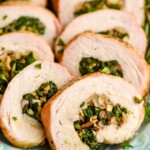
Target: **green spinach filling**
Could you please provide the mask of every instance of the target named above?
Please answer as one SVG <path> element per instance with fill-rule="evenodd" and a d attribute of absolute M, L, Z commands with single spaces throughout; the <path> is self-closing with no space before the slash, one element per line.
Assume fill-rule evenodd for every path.
<path fill-rule="evenodd" d="M 120 39 L 124 41 L 126 41 L 126 39 L 127 39 L 129 35 L 128 34 L 124 29 L 120 28 L 116 28 L 106 31 L 99 32 L 99 34 L 108 35 L 112 37 L 115 37 Z"/>
<path fill-rule="evenodd" d="M 24 113 L 28 115 L 29 116 L 34 118 L 40 122 L 41 122 L 40 113 L 41 115 L 41 110 L 44 105 L 58 90 L 58 89 L 55 83 L 51 81 L 48 82 L 44 83 L 38 88 L 38 89 L 31 93 L 26 93 L 28 94 L 23 95 L 23 98 L 21 102 L 22 113 L 24 114 Z"/>
<path fill-rule="evenodd" d="M 0 61 L 0 94 L 3 94 L 4 93 L 6 88 L 8 84 L 14 76 L 18 73 L 24 68 L 35 61 L 36 61 L 36 59 L 31 51 L 29 54 L 23 55 L 22 55 L 17 52 L 10 51 L 12 52 L 5 53 L 3 58 Z"/>
<path fill-rule="evenodd" d="M 148 41 L 147 52 L 146 50 L 145 58 L 149 65 L 150 63 L 150 0 L 146 0 L 146 7 L 145 5 L 146 17 L 144 27 L 144 28 Z"/>
<path fill-rule="evenodd" d="M 117 9 L 119 10 L 123 8 L 124 4 L 124 0 L 118 0 L 114 1 L 110 0 L 93 0 L 86 2 L 77 4 L 74 14 L 76 16 L 77 16 L 87 13 L 93 12 L 97 10 L 109 8 L 113 9 Z"/>
<path fill-rule="evenodd" d="M 58 53 L 62 54 L 64 51 L 64 47 L 66 46 L 65 42 L 61 39 L 59 39 L 58 42 L 57 47 L 58 45 L 59 49 Z"/>
<path fill-rule="evenodd" d="M 11 32 L 18 31 L 18 30 L 21 31 L 19 30 L 24 31 L 30 31 L 37 34 L 42 35 L 45 33 L 45 25 L 37 18 L 27 16 L 23 16 L 21 17 L 16 20 L 15 20 L 6 26 L 2 28 L 0 28 L 0 35 Z"/>
<path fill-rule="evenodd" d="M 90 73 L 99 72 L 107 74 L 115 75 L 116 76 L 123 77 L 123 75 L 121 67 L 117 61 L 115 60 L 108 61 L 104 62 L 99 60 L 92 57 L 86 57 L 82 58 L 82 59 L 79 64 L 79 70 L 81 74 L 81 75 L 85 75 Z"/>
<path fill-rule="evenodd" d="M 91 149 L 95 150 L 99 150 L 100 146 L 100 141 L 99 143 L 96 137 L 96 133 L 101 130 L 106 126 L 108 126 L 112 124 L 114 124 L 119 127 L 124 123 L 126 122 L 128 112 L 126 108 L 121 106 L 120 104 L 113 105 L 109 98 L 104 95 L 99 96 L 97 95 L 92 95 L 87 101 L 82 103 L 80 106 L 79 120 L 75 121 L 74 123 L 74 127 L 80 138 L 83 142 L 87 144 L 90 148 Z"/>

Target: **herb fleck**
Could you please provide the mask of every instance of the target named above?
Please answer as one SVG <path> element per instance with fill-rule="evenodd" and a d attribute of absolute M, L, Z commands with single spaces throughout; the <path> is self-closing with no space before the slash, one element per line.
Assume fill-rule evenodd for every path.
<path fill-rule="evenodd" d="M 61 49 L 57 52 L 62 54 L 64 52 L 64 48 L 66 44 L 65 43 L 62 39 L 59 39 L 58 44 L 57 44 L 60 48 Z"/>
<path fill-rule="evenodd" d="M 1 51 L 5 50 L 5 48 L 3 47 L 1 47 Z"/>
<path fill-rule="evenodd" d="M 139 104 L 140 103 L 144 100 L 141 98 L 140 100 L 139 98 L 135 96 L 134 98 L 135 102 Z"/>
<path fill-rule="evenodd" d="M 85 102 L 84 102 L 79 106 L 82 107 L 85 105 Z"/>
<path fill-rule="evenodd" d="M 3 20 L 5 20 L 8 16 L 6 14 L 4 17 L 3 15 Z"/>
<path fill-rule="evenodd" d="M 17 119 L 17 117 L 12 117 L 12 118 L 15 122 Z"/>
<path fill-rule="evenodd" d="M 65 46 L 66 45 L 64 41 L 61 39 L 59 39 L 58 44 L 58 46 Z"/>
<path fill-rule="evenodd" d="M 130 148 L 134 147 L 129 143 L 131 142 L 128 141 L 126 141 L 123 143 L 122 144 L 123 149 Z"/>
<path fill-rule="evenodd" d="M 37 64 L 34 66 L 38 69 L 41 69 L 42 68 L 42 64 Z"/>
<path fill-rule="evenodd" d="M 145 107 L 145 112 L 146 112 L 145 116 L 149 121 L 150 119 L 150 103 L 147 103 Z"/>

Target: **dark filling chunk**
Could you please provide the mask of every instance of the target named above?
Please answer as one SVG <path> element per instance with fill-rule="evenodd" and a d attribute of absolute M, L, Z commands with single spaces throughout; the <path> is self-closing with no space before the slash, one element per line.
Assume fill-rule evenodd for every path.
<path fill-rule="evenodd" d="M 112 0 L 94 0 L 90 1 L 82 3 L 77 4 L 74 14 L 76 16 L 82 15 L 83 14 L 93 12 L 100 9 L 107 9 L 105 8 L 117 9 L 119 10 L 123 8 L 124 6 L 124 0 L 114 0 L 116 1 Z"/>
<path fill-rule="evenodd" d="M 24 31 L 30 31 L 37 34 L 42 35 L 45 33 L 45 25 L 37 18 L 27 16 L 23 16 L 21 17 L 16 20 L 15 20 L 6 26 L 2 28 L 0 28 L 0 35 L 11 32 L 18 31 L 18 30 L 21 31 L 19 30 Z"/>
<path fill-rule="evenodd" d="M 99 72 L 103 73 L 110 74 L 117 76 L 123 77 L 123 75 L 121 67 L 117 61 L 116 60 L 108 61 L 104 62 L 99 60 L 92 57 L 84 57 L 86 58 L 82 58 L 81 62 L 80 60 L 79 68 L 81 75 L 85 75 L 90 73 Z"/>
<path fill-rule="evenodd" d="M 28 53 L 30 54 L 22 55 L 16 52 L 9 52 L 3 57 L 4 58 L 0 60 L 0 94 L 3 94 L 4 93 L 6 88 L 8 84 L 14 76 L 18 73 L 24 68 L 35 61 L 36 61 L 36 58 L 34 57 L 32 52 Z"/>
<path fill-rule="evenodd" d="M 0 3 L 3 2 L 7 1 L 5 0 L 0 0 Z"/>
<path fill-rule="evenodd" d="M 55 83 L 51 81 L 48 82 L 44 83 L 38 88 L 38 89 L 31 93 L 28 93 L 24 95 L 23 94 L 23 98 L 21 102 L 22 111 L 23 115 L 24 113 L 34 118 L 40 122 L 41 122 L 41 120 L 40 116 L 41 110 L 44 105 L 58 90 L 58 89 Z"/>
<path fill-rule="evenodd" d="M 59 49 L 58 53 L 62 54 L 64 52 L 64 48 L 66 45 L 66 43 L 61 39 L 59 39 L 58 42 L 57 47 L 58 45 Z"/>
<path fill-rule="evenodd" d="M 74 122 L 74 127 L 80 138 L 80 139 L 90 147 L 90 149 L 97 150 L 101 149 L 100 148 L 100 142 L 97 141 L 96 137 L 96 133 L 100 130 L 101 130 L 106 126 L 113 124 L 114 124 L 119 127 L 126 121 L 128 111 L 127 110 L 125 107 L 120 106 L 120 104 L 113 105 L 109 98 L 104 95 L 99 96 L 97 95 L 93 95 L 85 102 L 80 105 L 79 117 L 80 119 Z"/>

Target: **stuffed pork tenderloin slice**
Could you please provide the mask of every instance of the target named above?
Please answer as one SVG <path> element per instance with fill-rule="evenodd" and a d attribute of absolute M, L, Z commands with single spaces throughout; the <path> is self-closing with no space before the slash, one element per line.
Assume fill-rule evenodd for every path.
<path fill-rule="evenodd" d="M 15 75 L 17 74 L 24 68 L 30 64 L 37 60 L 46 60 L 52 62 L 54 61 L 54 56 L 50 47 L 45 40 L 44 41 L 41 37 L 34 35 L 36 34 L 28 33 L 10 33 L 8 34 L 7 34 L 0 36 L 0 95 L 2 96 L 6 89 L 8 84 Z"/>
<path fill-rule="evenodd" d="M 24 4 L 20 5 L 15 4 L 13 5 L 4 5 L 0 6 L 0 35 L 2 35 L 6 33 L 17 31 L 25 31 L 32 32 L 42 37 L 51 45 L 53 44 L 53 41 L 54 37 L 58 36 L 59 32 L 61 31 L 61 27 L 57 19 L 52 12 L 51 12 L 45 8 L 38 6 Z"/>
<path fill-rule="evenodd" d="M 25 1 L 17 0 L 1 0 L 0 3 L 1 4 L 15 4 L 13 3 L 18 4 L 16 3 L 23 4 L 33 4 L 45 7 L 47 4 L 47 0 L 23 0 Z"/>
<path fill-rule="evenodd" d="M 125 79 L 129 82 L 131 82 L 138 91 L 144 96 L 148 91 L 149 87 L 150 75 L 150 71 L 148 66 L 145 60 L 137 54 L 137 52 L 131 47 L 125 43 L 122 42 L 117 39 L 108 37 L 109 36 L 103 36 L 98 34 L 87 32 L 89 33 L 83 33 L 74 38 L 65 48 L 64 53 L 60 62 L 63 65 L 67 68 L 70 73 L 77 77 L 83 75 L 95 72 L 100 72 L 108 74 L 110 74 L 121 77 Z"/>
<path fill-rule="evenodd" d="M 102 10 L 88 14 L 86 14 L 75 19 L 67 26 L 61 34 L 56 41 L 55 46 L 55 52 L 57 59 L 58 57 L 59 60 L 63 53 L 64 46 L 73 38 L 80 33 L 82 33 L 86 31 L 91 31 L 96 33 L 109 35 L 113 37 L 116 37 L 128 43 L 132 46 L 144 57 L 146 49 L 147 42 L 145 34 L 143 30 L 137 23 L 135 19 L 130 13 L 114 10 Z"/>
<path fill-rule="evenodd" d="M 52 149 L 57 150 L 83 150 L 94 149 L 99 150 L 101 143 L 110 144 L 118 144 L 130 139 L 133 137 L 140 126 L 144 118 L 144 111 L 143 102 L 141 98 L 140 93 L 130 84 L 124 80 L 118 77 L 98 73 L 94 73 L 75 80 L 67 85 L 59 92 L 46 104 L 42 110 L 42 119 L 46 132 L 49 143 Z"/>
<path fill-rule="evenodd" d="M 139 25 L 142 25 L 144 21 L 145 16 L 144 9 L 145 1 L 143 0 L 131 0 L 133 1 L 125 0 L 74 0 L 70 1 L 66 0 L 52 0 L 53 4 L 53 6 L 63 27 L 64 27 L 77 16 L 93 12 L 98 10 L 107 9 L 116 9 L 126 11 L 132 13 L 136 19 Z"/>
<path fill-rule="evenodd" d="M 40 117 L 40 113 L 42 108 L 49 98 L 50 98 L 64 85 L 69 81 L 72 77 L 65 68 L 58 64 L 52 62 L 44 61 L 38 61 L 26 68 L 17 75 L 9 84 L 6 90 L 1 103 L 0 110 L 0 114 L 1 128 L 5 136 L 9 142 L 15 146 L 23 148 L 28 148 L 37 146 L 44 143 L 46 137 L 45 133 Z"/>

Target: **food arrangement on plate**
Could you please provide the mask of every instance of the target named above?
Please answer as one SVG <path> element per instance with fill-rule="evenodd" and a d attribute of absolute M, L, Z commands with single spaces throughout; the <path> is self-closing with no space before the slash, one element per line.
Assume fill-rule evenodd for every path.
<path fill-rule="evenodd" d="M 146 134 L 149 136 L 150 105 L 149 101 L 150 87 L 150 1 L 148 0 L 82 0 L 54 0 L 50 1 L 42 0 L 1 0 L 0 3 L 0 127 L 2 131 L 0 135 L 0 140 L 2 144 L 2 150 L 13 149 L 28 149 L 28 148 L 40 150 L 48 149 L 57 150 L 83 150 L 126 149 L 130 148 L 143 150 L 148 149 L 150 145 L 149 140 L 140 143 L 138 138 Z"/>

